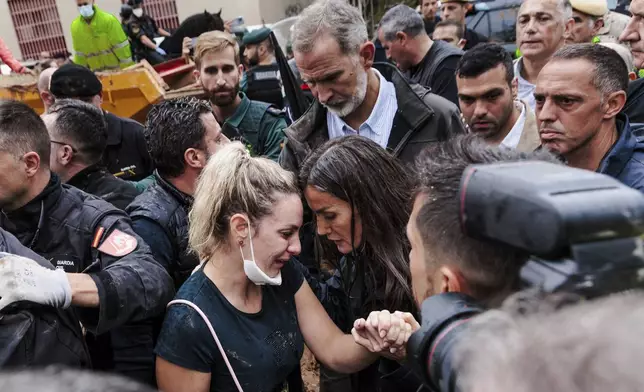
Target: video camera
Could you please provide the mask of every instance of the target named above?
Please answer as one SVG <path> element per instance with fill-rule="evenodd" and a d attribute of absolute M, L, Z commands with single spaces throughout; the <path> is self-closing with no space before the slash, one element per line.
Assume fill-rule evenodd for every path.
<path fill-rule="evenodd" d="M 460 221 L 463 232 L 473 238 L 502 243 L 527 252 L 533 255 L 520 272 L 522 288 L 538 287 L 545 292 L 568 292 L 591 298 L 644 286 L 644 245 L 640 236 L 644 230 L 644 195 L 605 175 L 544 162 L 524 162 L 469 166 L 463 174 L 460 187 Z M 410 339 L 407 345 L 408 356 L 415 371 L 433 391 L 457 391 L 457 375 L 452 366 L 453 348 L 468 328 L 468 320 L 486 310 L 469 297 L 458 292 L 431 296 L 422 303 L 422 327 Z"/>

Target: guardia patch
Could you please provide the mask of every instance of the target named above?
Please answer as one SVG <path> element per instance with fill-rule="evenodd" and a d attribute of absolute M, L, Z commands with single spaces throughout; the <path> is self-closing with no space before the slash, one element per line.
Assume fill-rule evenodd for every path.
<path fill-rule="evenodd" d="M 117 229 L 115 229 L 101 245 L 98 249 L 101 252 L 116 257 L 122 257 L 130 253 L 136 249 L 138 242 L 136 238 Z"/>

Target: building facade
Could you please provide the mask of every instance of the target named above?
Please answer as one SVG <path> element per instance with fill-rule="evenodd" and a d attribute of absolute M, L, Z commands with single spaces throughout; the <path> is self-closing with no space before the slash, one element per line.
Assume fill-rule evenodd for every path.
<path fill-rule="evenodd" d="M 72 54 L 72 45 L 70 27 L 74 19 L 79 15 L 75 0 L 0 0 L 0 35 L 16 58 L 23 61 L 37 59 L 41 52 L 46 51 L 52 54 L 67 51 Z M 276 22 L 286 17 L 286 9 L 290 6 L 304 1 L 298 0 L 144 0 L 144 7 L 160 26 L 167 29 L 174 29 L 187 17 L 204 11 L 217 12 L 221 9 L 225 21 L 239 16 L 243 16 L 247 25 L 253 25 Z M 120 6 L 127 0 L 96 0 L 95 2 L 102 10 L 112 13 L 118 17 Z"/>

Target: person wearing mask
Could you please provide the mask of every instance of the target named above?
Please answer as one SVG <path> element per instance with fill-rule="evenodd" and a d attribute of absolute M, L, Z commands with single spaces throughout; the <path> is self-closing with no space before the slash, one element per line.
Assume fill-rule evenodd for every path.
<path fill-rule="evenodd" d="M 120 117 L 108 112 L 104 111 L 105 120 L 107 124 L 107 146 L 103 155 L 103 161 L 109 172 L 123 180 L 134 181 L 139 181 L 152 174 L 154 167 L 147 148 L 143 131 L 143 126 L 136 121 Z M 55 71 L 51 76 L 50 91 L 55 100 L 62 99 L 76 99 L 89 103 L 102 110 L 102 84 L 95 74 L 86 68 L 75 64 L 66 64 Z"/>
<path fill-rule="evenodd" d="M 466 42 L 464 38 L 464 31 L 462 26 L 457 22 L 449 20 L 445 20 L 438 23 L 435 28 L 432 38 L 435 41 L 442 41 L 446 42 L 459 49 L 463 50 L 465 46 Z"/>
<path fill-rule="evenodd" d="M 48 129 L 52 145 L 51 151 L 50 166 L 52 172 L 58 175 L 62 183 L 73 186 L 85 192 L 103 199 L 122 210 L 133 201 L 139 193 L 132 183 L 119 179 L 107 171 L 102 162 L 102 157 L 107 145 L 107 128 L 103 112 L 94 106 L 79 100 L 62 99 L 57 101 L 42 117 Z"/>
<path fill-rule="evenodd" d="M 248 64 L 249 68 L 244 75 L 241 84 L 241 90 L 246 93 L 249 99 L 269 103 L 280 109 L 284 108 L 284 101 L 282 84 L 278 66 L 276 60 L 273 46 L 270 40 L 271 29 L 266 26 L 243 35 L 243 41 L 244 49 L 243 54 L 245 62 Z"/>
<path fill-rule="evenodd" d="M 102 10 L 96 5 L 94 0 L 76 0 L 80 15 L 74 20 L 71 26 L 72 45 L 74 52 L 73 63 L 86 67 L 93 71 L 113 71 L 126 68 L 134 64 L 129 41 L 118 19 L 113 15 Z"/>
<path fill-rule="evenodd" d="M 285 131 L 287 140 L 280 158 L 280 164 L 287 169 L 297 173 L 307 155 L 328 140 L 352 134 L 359 134 L 369 138 L 388 150 L 404 162 L 412 162 L 420 151 L 433 141 L 444 140 L 455 134 L 464 133 L 465 129 L 456 105 L 414 83 L 410 84 L 394 66 L 377 64 L 379 69 L 373 68 L 374 44 L 369 40 L 366 25 L 359 10 L 342 0 L 325 0 L 316 2 L 304 10 L 296 22 L 293 33 L 293 47 L 297 66 L 303 80 L 310 88 L 315 100 L 309 110 Z"/>
<path fill-rule="evenodd" d="M 29 74 L 34 75 L 34 72 L 28 68 L 23 66 L 20 62 L 16 60 L 10 50 L 6 45 L 3 39 L 0 37 L 0 60 L 8 66 L 13 72 L 23 74 Z"/>
<path fill-rule="evenodd" d="M 267 103 L 251 100 L 240 89 L 240 81 L 243 74 L 239 49 L 236 39 L 230 34 L 220 31 L 213 31 L 202 34 L 197 40 L 195 48 L 195 76 L 208 96 L 217 122 L 221 125 L 222 131 L 230 140 L 241 140 L 251 152 L 252 156 L 264 156 L 277 161 L 280 154 L 284 137 L 283 131 L 286 126 L 286 119 L 283 112 Z"/>
<path fill-rule="evenodd" d="M 333 323 L 300 272 L 293 257 L 300 252 L 298 231 L 302 223 L 302 205 L 295 175 L 283 169 L 276 163 L 265 158 L 251 156 L 240 142 L 226 145 L 212 157 L 201 174 L 190 215 L 189 242 L 203 263 L 181 287 L 176 298 L 182 302 L 170 305 L 157 345 L 157 377 L 160 389 L 167 392 L 192 391 L 281 391 L 289 374 L 299 367 L 305 342 L 318 360 L 336 370 L 348 373 L 357 372 L 379 357 L 355 343 L 351 335 L 343 334 Z M 401 324 L 396 336 L 404 340 L 411 329 Z M 218 337 L 216 343 L 211 328 Z"/>
<path fill-rule="evenodd" d="M 307 203 L 313 212 L 318 236 L 333 244 L 334 251 L 324 249 L 319 258 L 332 261 L 337 253 L 342 255 L 333 276 L 325 282 L 309 281 L 328 313 L 339 328 L 346 332 L 350 331 L 356 318 L 367 317 L 370 312 L 382 309 L 394 309 L 412 313 L 416 311 L 411 290 L 408 262 L 409 246 L 404 234 L 410 211 L 408 201 L 411 197 L 412 179 L 404 165 L 374 141 L 357 135 L 330 140 L 307 157 L 300 171 L 300 183 Z M 385 361 L 350 377 L 335 374 L 323 367 L 321 380 L 324 390 L 337 391 L 416 391 L 421 383 L 415 377 L 405 378 L 406 371 L 390 361 Z"/>
<path fill-rule="evenodd" d="M 644 69 L 644 0 L 633 0 L 630 4 L 629 10 L 632 15 L 629 22 L 624 31 L 620 35 L 619 40 L 628 44 L 633 58 L 633 62 L 636 69 Z M 641 78 L 631 83 L 628 88 L 627 102 L 623 110 L 624 114 L 628 115 L 629 119 L 635 123 L 644 123 L 644 78 Z"/>
<path fill-rule="evenodd" d="M 143 8 L 143 0 L 128 0 L 128 4 L 132 9 L 132 14 L 129 19 L 125 22 L 125 29 L 132 43 L 134 54 L 139 60 L 144 59 L 148 61 L 152 66 L 166 61 L 167 53 L 153 40 L 158 37 L 170 37 L 170 33 L 158 26 L 153 18 L 146 14 Z"/>
<path fill-rule="evenodd" d="M 188 214 L 193 202 L 193 197 L 199 176 L 209 159 L 216 151 L 229 142 L 215 119 L 211 108 L 207 102 L 193 98 L 182 98 L 174 100 L 168 100 L 154 106 L 148 114 L 145 131 L 150 151 L 156 167 L 155 182 L 130 204 L 126 211 L 131 217 L 134 231 L 150 245 L 155 258 L 168 272 L 173 277 L 175 287 L 179 288 L 198 264 L 198 257 L 188 248 Z"/>
<path fill-rule="evenodd" d="M 438 0 L 420 0 L 420 9 L 424 24 L 427 35 L 431 37 L 434 31 L 436 25 L 441 21 L 440 16 L 436 15 L 438 8 Z"/>
<path fill-rule="evenodd" d="M 415 10 L 403 4 L 390 8 L 381 19 L 378 30 L 379 39 L 385 49 L 388 58 L 394 61 L 408 79 L 427 88 L 432 92 L 458 105 L 457 90 L 455 76 L 456 65 L 463 53 L 461 50 L 443 41 L 434 41 L 426 34 L 421 17 Z"/>
<path fill-rule="evenodd" d="M 557 52 L 541 72 L 538 79 L 535 94 L 537 105 L 536 114 L 542 146 L 564 158 L 569 166 L 599 172 L 615 178 L 626 185 L 644 192 L 644 143 L 638 135 L 642 132 L 642 125 L 630 123 L 628 116 L 620 113 L 626 101 L 626 92 L 629 80 L 625 63 L 615 51 L 600 45 L 586 44 L 566 45 Z"/>
<path fill-rule="evenodd" d="M 517 46 L 523 55 L 514 64 L 514 73 L 518 80 L 518 98 L 527 102 L 534 111 L 536 107 L 534 95 L 537 78 L 541 70 L 548 62 L 552 56 L 564 43 L 565 39 L 569 34 L 574 24 L 572 17 L 572 9 L 569 0 L 524 0 L 520 8 L 517 23 Z"/>
<path fill-rule="evenodd" d="M 19 301 L 27 301 L 56 308 L 67 309 L 72 305 L 87 333 L 86 338 L 94 369 L 116 372 L 149 382 L 152 373 L 146 374 L 141 368 L 138 352 L 140 340 L 148 338 L 138 332 L 137 323 L 143 322 L 162 313 L 174 294 L 172 279 L 154 259 L 148 246 L 132 230 L 129 216 L 107 202 L 70 186 L 61 184 L 60 178 L 50 170 L 51 143 L 44 121 L 28 105 L 15 101 L 0 101 L 0 195 L 0 227 L 16 236 L 21 243 L 51 262 L 58 269 L 50 270 L 33 261 L 25 260 L 19 263 L 4 263 L 0 279 L 0 309 Z M 150 373 L 153 365 L 149 364 Z"/>
<path fill-rule="evenodd" d="M 565 44 L 578 43 L 592 43 L 599 40 L 594 38 L 598 35 L 600 29 L 604 26 L 603 16 L 608 13 L 608 5 L 606 0 L 570 0 L 572 7 L 572 12 L 574 23 L 568 35 L 565 39 Z"/>
<path fill-rule="evenodd" d="M 55 99 L 51 93 L 50 88 L 51 78 L 53 74 L 59 67 L 52 67 L 44 70 L 40 73 L 37 86 L 40 98 L 43 103 L 44 109 L 45 114 L 52 104 L 53 105 Z"/>
<path fill-rule="evenodd" d="M 466 27 L 466 19 L 467 13 L 474 3 L 469 0 L 441 0 L 441 17 L 443 21 L 450 20 L 457 22 L 463 27 L 465 43 L 464 50 L 468 50 L 480 43 L 488 42 L 489 39 L 473 30 Z"/>
<path fill-rule="evenodd" d="M 126 4 L 122 4 L 119 13 L 120 19 L 121 17 L 121 22 L 123 29 L 123 30 L 127 32 L 127 23 L 130 18 L 132 15 L 132 8 L 129 4 L 125 3 Z"/>
<path fill-rule="evenodd" d="M 517 99 L 517 81 L 514 75 L 512 56 L 500 44 L 483 43 L 466 52 L 461 59 L 458 65 L 456 74 L 459 93 L 460 107 L 464 117 L 472 132 L 484 139 L 487 143 L 526 152 L 531 152 L 538 148 L 541 144 L 534 112 L 526 102 Z"/>

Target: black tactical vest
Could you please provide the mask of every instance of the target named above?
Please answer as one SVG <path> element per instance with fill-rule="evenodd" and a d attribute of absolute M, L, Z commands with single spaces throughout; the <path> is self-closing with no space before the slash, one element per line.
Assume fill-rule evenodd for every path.
<path fill-rule="evenodd" d="M 168 271 L 172 277 L 177 288 L 189 277 L 192 271 L 199 263 L 198 257 L 193 253 L 189 252 L 188 239 L 189 224 L 188 219 L 188 213 L 193 201 L 192 197 L 182 193 L 155 172 L 156 182 L 134 200 L 125 211 L 133 218 L 144 217 L 157 223 L 164 229 L 172 243 L 174 253 L 172 257 L 176 262 L 172 271 Z"/>
<path fill-rule="evenodd" d="M 279 68 L 277 64 L 259 65 L 252 68 L 247 72 L 247 82 L 246 95 L 252 100 L 265 102 L 273 105 L 281 109 L 284 107 L 284 100 L 282 92 L 282 85 L 279 72 Z"/>

